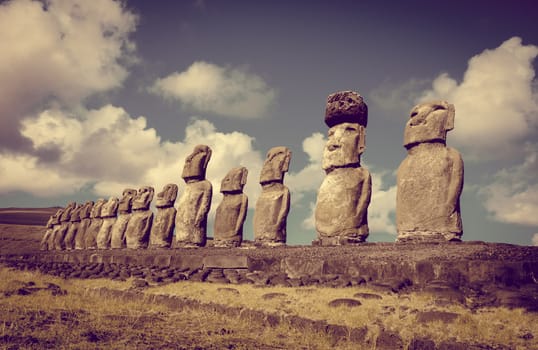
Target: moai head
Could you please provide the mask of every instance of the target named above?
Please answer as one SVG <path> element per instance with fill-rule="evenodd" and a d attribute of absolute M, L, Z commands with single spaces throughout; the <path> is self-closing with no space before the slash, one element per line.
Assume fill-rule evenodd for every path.
<path fill-rule="evenodd" d="M 163 208 L 172 207 L 177 197 L 178 190 L 178 186 L 175 184 L 168 184 L 164 186 L 162 191 L 157 194 L 157 198 L 155 204 L 157 208 Z"/>
<path fill-rule="evenodd" d="M 91 217 L 91 213 L 94 205 L 94 202 L 93 201 L 89 201 L 85 203 L 80 213 L 80 218 L 82 219 L 86 219 Z"/>
<path fill-rule="evenodd" d="M 128 188 L 123 191 L 121 200 L 119 201 L 118 210 L 122 213 L 127 213 L 131 211 L 132 203 L 133 199 L 136 195 L 137 194 L 137 190 Z"/>
<path fill-rule="evenodd" d="M 91 213 L 90 217 L 93 218 L 100 218 L 101 216 L 102 208 L 106 202 L 106 200 L 104 199 L 99 199 L 93 206 L 91 210 Z"/>
<path fill-rule="evenodd" d="M 360 155 L 365 151 L 365 130 L 367 125 L 368 115 L 367 107 L 362 98 L 358 93 L 351 91 L 342 91 L 329 95 L 327 101 L 325 117 L 325 123 L 329 126 L 328 139 L 323 154 L 322 167 L 326 172 L 330 172 L 335 168 L 353 165 L 360 166 Z"/>
<path fill-rule="evenodd" d="M 64 210 L 65 209 L 61 208 L 56 211 L 56 212 L 51 218 L 51 225 L 58 225 L 60 223 L 60 219 Z"/>
<path fill-rule="evenodd" d="M 136 195 L 133 200 L 132 207 L 133 210 L 148 210 L 149 208 L 154 195 L 154 188 L 150 186 L 142 186 L 138 191 Z"/>
<path fill-rule="evenodd" d="M 235 192 L 239 193 L 243 191 L 244 186 L 246 183 L 248 174 L 248 170 L 244 167 L 232 168 L 223 179 L 221 183 L 221 187 L 220 192 L 223 193 L 233 193 Z"/>
<path fill-rule="evenodd" d="M 270 149 L 267 154 L 260 176 L 260 184 L 264 184 L 268 183 L 275 182 L 283 183 L 284 175 L 289 169 L 289 166 L 291 158 L 291 151 L 286 147 L 282 146 L 278 146 Z"/>
<path fill-rule="evenodd" d="M 201 180 L 205 179 L 206 169 L 209 161 L 211 157 L 212 151 L 210 147 L 206 145 L 197 145 L 189 156 L 186 157 L 184 166 L 182 174 L 182 178 L 187 182 L 190 180 Z"/>
<path fill-rule="evenodd" d="M 104 204 L 101 210 L 101 217 L 112 217 L 116 216 L 117 211 L 118 207 L 119 199 L 115 197 L 110 197 L 108 201 Z"/>
<path fill-rule="evenodd" d="M 446 133 L 454 128 L 455 109 L 453 105 L 445 101 L 434 101 L 416 105 L 411 111 L 409 120 L 406 125 L 404 135 L 404 146 L 408 149 L 418 144 L 426 142 L 437 142 L 446 143 Z"/>
<path fill-rule="evenodd" d="M 60 222 L 69 222 L 70 220 L 71 214 L 73 210 L 76 206 L 76 203 L 74 202 L 70 202 L 65 208 L 62 213 L 60 218 Z"/>
<path fill-rule="evenodd" d="M 80 215 L 82 210 L 84 207 L 84 205 L 79 203 L 71 213 L 70 222 L 79 222 L 81 219 Z"/>

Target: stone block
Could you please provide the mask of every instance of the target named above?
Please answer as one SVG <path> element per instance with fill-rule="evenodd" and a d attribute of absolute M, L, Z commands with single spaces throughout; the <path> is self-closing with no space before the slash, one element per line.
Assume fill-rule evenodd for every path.
<path fill-rule="evenodd" d="M 203 267 L 206 268 L 244 269 L 247 269 L 249 266 L 249 258 L 246 256 L 238 256 L 216 255 L 208 256 L 203 258 Z"/>
<path fill-rule="evenodd" d="M 322 260 L 307 260 L 300 258 L 289 257 L 281 260 L 281 270 L 287 274 L 291 278 L 300 278 L 304 276 L 319 276 L 323 275 L 325 271 L 325 267 L 326 263 Z"/>

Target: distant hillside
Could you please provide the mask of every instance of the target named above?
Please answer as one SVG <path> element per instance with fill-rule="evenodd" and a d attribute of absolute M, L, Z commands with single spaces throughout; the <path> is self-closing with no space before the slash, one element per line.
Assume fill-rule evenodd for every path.
<path fill-rule="evenodd" d="M 44 226 L 47 222 L 50 216 L 54 214 L 60 207 L 50 207 L 48 208 L 0 208 L 0 224 L 30 225 L 40 226 Z"/>

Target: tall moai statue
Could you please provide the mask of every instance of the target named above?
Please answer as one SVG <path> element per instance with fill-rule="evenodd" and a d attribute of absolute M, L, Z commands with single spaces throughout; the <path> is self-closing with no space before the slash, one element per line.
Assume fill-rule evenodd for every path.
<path fill-rule="evenodd" d="M 334 93 L 328 96 L 325 114 L 325 122 L 329 128 L 328 139 L 323 152 L 322 167 L 326 174 L 318 192 L 315 210 L 315 223 L 317 234 L 317 240 L 312 244 L 321 245 L 349 245 L 364 242 L 369 234 L 367 213 L 371 197 L 371 176 L 368 170 L 360 165 L 361 155 L 365 149 L 365 139 L 368 116 L 368 109 L 362 98 L 358 93 L 351 91 L 344 91 Z"/>
<path fill-rule="evenodd" d="M 78 204 L 75 208 L 71 213 L 70 217 L 70 221 L 67 232 L 65 236 L 64 243 L 66 250 L 71 250 L 75 249 L 75 239 L 78 231 L 80 227 L 80 213 L 83 208 L 83 204 Z"/>
<path fill-rule="evenodd" d="M 166 184 L 162 191 L 157 194 L 156 204 L 157 212 L 152 227 L 150 235 L 150 248 L 168 248 L 172 245 L 173 233 L 175 226 L 176 209 L 174 208 L 174 204 L 177 197 L 178 187 L 176 184 Z"/>
<path fill-rule="evenodd" d="M 260 175 L 260 183 L 262 187 L 262 191 L 256 203 L 255 211 L 253 220 L 254 224 L 254 237 L 255 243 L 264 246 L 277 246 L 286 244 L 286 234 L 287 218 L 290 208 L 290 194 L 289 190 L 283 183 L 285 173 L 289 170 L 289 165 L 291 158 L 291 151 L 286 147 L 282 146 L 274 147 L 269 150 Z"/>
<path fill-rule="evenodd" d="M 129 220 L 131 217 L 132 204 L 133 200 L 137 193 L 136 189 L 127 188 L 123 190 L 122 197 L 119 202 L 118 209 L 118 215 L 114 224 L 111 231 L 111 249 L 120 249 L 126 247 L 126 243 L 125 234 Z"/>
<path fill-rule="evenodd" d="M 75 249 L 80 250 L 85 249 L 86 245 L 86 233 L 91 222 L 91 212 L 93 208 L 94 202 L 92 201 L 87 201 L 83 206 L 79 214 L 80 218 L 80 224 L 77 232 L 75 238 Z"/>
<path fill-rule="evenodd" d="M 143 186 L 138 191 L 132 202 L 132 212 L 131 217 L 128 222 L 125 234 L 127 248 L 132 249 L 144 249 L 148 247 L 150 232 L 153 220 L 153 213 L 150 209 L 150 205 L 154 195 L 154 188 L 150 186 Z"/>
<path fill-rule="evenodd" d="M 54 250 L 53 241 L 53 233 L 55 228 L 59 223 L 59 221 L 63 208 L 59 208 L 55 214 L 51 215 L 46 225 L 46 230 L 40 244 L 40 250 Z"/>
<path fill-rule="evenodd" d="M 248 196 L 242 192 L 247 180 L 248 170 L 244 167 L 240 167 L 231 169 L 221 182 L 221 187 L 220 191 L 224 197 L 217 209 L 214 225 L 214 247 L 236 247 L 241 245 L 243 236 L 243 225 L 245 220 L 248 207 Z"/>
<path fill-rule="evenodd" d="M 205 179 L 207 166 L 212 155 L 212 151 L 210 147 L 206 145 L 197 145 L 189 156 L 186 157 L 182 175 L 182 177 L 186 184 L 185 189 L 179 200 L 176 218 L 176 232 L 174 246 L 179 247 L 202 247 L 206 245 L 207 235 L 207 217 L 210 209 L 212 196 L 212 186 L 211 182 Z"/>
<path fill-rule="evenodd" d="M 60 223 L 59 228 L 54 234 L 54 248 L 57 250 L 65 250 L 65 237 L 69 228 L 70 220 L 72 211 L 76 208 L 76 203 L 71 201 L 64 209 L 60 217 Z"/>
<path fill-rule="evenodd" d="M 113 226 L 116 220 L 116 216 L 119 203 L 119 199 L 115 197 L 110 197 L 108 201 L 103 205 L 101 212 L 101 217 L 103 220 L 103 222 L 98 233 L 96 240 L 98 249 L 110 249 L 111 245 L 111 235 Z"/>
<path fill-rule="evenodd" d="M 99 232 L 101 226 L 103 222 L 101 215 L 102 208 L 107 201 L 104 199 L 100 199 L 93 205 L 90 216 L 91 221 L 85 233 L 85 249 L 97 249 L 97 236 Z"/>
<path fill-rule="evenodd" d="M 446 133 L 454 127 L 455 110 L 453 105 L 445 101 L 435 101 L 417 105 L 412 110 L 404 131 L 404 146 L 407 150 L 408 154 L 399 167 L 397 173 L 397 187 L 396 216 L 398 236 L 397 241 L 401 242 L 412 241 L 416 242 L 427 241 L 460 241 L 463 232 L 462 225 L 459 200 L 463 188 L 464 168 L 462 157 L 458 151 L 446 146 Z"/>

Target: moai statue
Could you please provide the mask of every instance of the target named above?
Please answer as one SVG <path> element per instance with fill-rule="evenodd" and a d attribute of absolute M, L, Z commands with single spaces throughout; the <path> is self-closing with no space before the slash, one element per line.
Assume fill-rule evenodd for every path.
<path fill-rule="evenodd" d="M 322 167 L 326 174 L 318 192 L 315 210 L 315 224 L 318 238 L 312 244 L 319 245 L 349 245 L 364 242 L 369 234 L 367 214 L 371 196 L 371 176 L 368 170 L 360 165 L 361 154 L 365 151 L 365 138 L 368 115 L 367 106 L 359 94 L 352 91 L 343 91 L 334 93 L 328 96 L 325 115 L 325 122 L 329 128 L 328 139 L 323 152 Z"/>
<path fill-rule="evenodd" d="M 46 225 L 46 230 L 40 244 L 40 250 L 50 250 L 54 249 L 54 248 L 53 244 L 50 244 L 54 241 L 52 239 L 55 226 L 59 224 L 59 219 L 63 210 L 61 207 L 57 212 L 50 217 Z"/>
<path fill-rule="evenodd" d="M 105 199 L 100 199 L 93 205 L 90 216 L 91 221 L 85 233 L 85 249 L 97 249 L 97 236 L 104 220 L 101 217 L 102 207 L 105 205 L 106 201 Z"/>
<path fill-rule="evenodd" d="M 71 211 L 70 220 L 67 232 L 65 236 L 64 243 L 66 250 L 71 250 L 75 249 L 75 238 L 79 229 L 80 225 L 80 213 L 84 205 L 78 204 L 72 212 Z"/>
<path fill-rule="evenodd" d="M 459 200 L 463 188 L 464 168 L 462 157 L 458 151 L 446 146 L 446 133 L 454 127 L 455 110 L 453 105 L 443 101 L 436 101 L 417 105 L 411 111 L 410 118 L 406 125 L 404 135 L 404 146 L 407 150 L 408 154 L 399 167 L 397 173 L 397 191 L 396 216 L 398 236 L 396 240 L 400 242 L 443 241 L 460 241 L 463 232 L 462 225 Z"/>
<path fill-rule="evenodd" d="M 93 208 L 94 203 L 93 201 L 89 201 L 84 204 L 79 213 L 80 219 L 80 224 L 77 232 L 75 238 L 75 249 L 78 250 L 85 249 L 86 245 L 86 233 L 91 222 L 91 212 Z"/>
<path fill-rule="evenodd" d="M 103 221 L 97 236 L 96 241 L 98 249 L 110 249 L 111 245 L 111 232 L 114 224 L 116 220 L 116 216 L 119 203 L 119 199 L 115 197 L 110 197 L 108 201 L 103 205 L 101 212 L 101 217 Z"/>
<path fill-rule="evenodd" d="M 65 250 L 65 237 L 69 228 L 70 220 L 72 211 L 76 208 L 76 203 L 71 201 L 64 209 L 61 215 L 59 228 L 54 234 L 54 248 L 57 250 Z"/>
<path fill-rule="evenodd" d="M 128 188 L 123 191 L 121 199 L 118 206 L 118 215 L 114 224 L 112 228 L 111 235 L 111 249 L 120 249 L 126 247 L 125 234 L 127 228 L 128 222 L 131 216 L 132 202 L 137 193 L 137 189 L 130 189 Z"/>
<path fill-rule="evenodd" d="M 245 220 L 248 207 L 248 196 L 242 192 L 247 180 L 248 170 L 244 167 L 240 167 L 231 169 L 221 182 L 221 187 L 220 191 L 224 197 L 217 209 L 214 225 L 214 247 L 237 247 L 241 245 L 243 236 L 243 225 Z"/>
<path fill-rule="evenodd" d="M 174 208 L 174 204 L 177 197 L 178 187 L 176 184 L 166 184 L 162 191 L 158 193 L 156 201 L 157 213 L 151 229 L 150 238 L 150 248 L 169 248 L 172 242 L 175 225 L 176 209 Z"/>
<path fill-rule="evenodd" d="M 139 189 L 136 195 L 133 199 L 132 206 L 132 212 L 131 217 L 128 222 L 125 234 L 127 248 L 132 249 L 143 249 L 147 248 L 153 219 L 153 213 L 150 209 L 150 205 L 154 195 L 154 188 L 150 186 L 144 186 Z"/>
<path fill-rule="evenodd" d="M 287 218 L 290 208 L 290 194 L 289 190 L 283 183 L 285 173 L 289 170 L 289 165 L 291 158 L 291 151 L 286 147 L 282 146 L 274 147 L 269 150 L 260 175 L 260 183 L 262 187 L 262 191 L 256 203 L 255 211 L 253 220 L 254 224 L 254 237 L 255 243 L 264 246 L 279 246 L 286 244 L 286 236 Z"/>
<path fill-rule="evenodd" d="M 176 218 L 176 236 L 174 246 L 179 247 L 198 247 L 206 245 L 207 235 L 206 231 L 207 227 L 207 216 L 210 209 L 212 196 L 212 186 L 211 182 L 205 179 L 207 165 L 211 157 L 212 151 L 207 145 L 197 145 L 189 156 L 185 160 L 182 177 L 186 184 L 185 190 L 179 200 Z"/>

